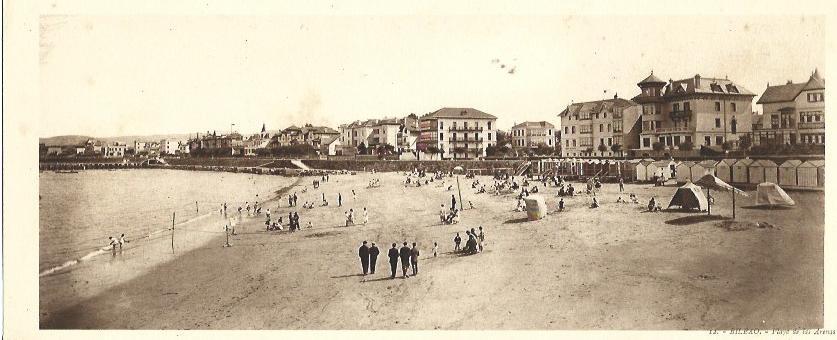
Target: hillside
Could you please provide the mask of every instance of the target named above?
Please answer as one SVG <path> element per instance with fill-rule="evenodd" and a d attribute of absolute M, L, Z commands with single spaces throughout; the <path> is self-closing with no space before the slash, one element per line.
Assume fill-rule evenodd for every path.
<path fill-rule="evenodd" d="M 106 142 L 112 142 L 116 141 L 130 145 L 134 143 L 135 140 L 146 141 L 158 141 L 164 139 L 186 140 L 191 136 L 195 136 L 192 134 L 156 134 L 158 135 L 136 136 L 97 137 L 95 137 L 76 135 L 71 135 L 57 136 L 39 139 L 39 143 L 43 143 L 49 146 L 58 145 L 76 145 L 84 143 L 88 139 L 94 139 Z"/>

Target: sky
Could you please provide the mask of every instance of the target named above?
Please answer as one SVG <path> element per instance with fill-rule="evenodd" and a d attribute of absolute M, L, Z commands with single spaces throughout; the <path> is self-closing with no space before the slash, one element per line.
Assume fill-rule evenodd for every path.
<path fill-rule="evenodd" d="M 708 17 L 684 16 L 484 16 L 480 15 L 292 16 L 110 16 L 42 16 L 40 22 L 40 136 L 85 135 L 100 137 L 217 131 L 236 130 L 245 133 L 257 132 L 264 123 L 271 130 L 309 123 L 334 127 L 354 120 L 424 114 L 445 107 L 472 107 L 497 116 L 499 128 L 508 129 L 516 122 L 546 120 L 558 125 L 557 114 L 571 103 L 614 97 L 631 98 L 639 92 L 636 83 L 652 72 L 663 80 L 688 78 L 698 74 L 704 77 L 727 77 L 760 95 L 768 83 L 805 82 L 815 67 L 825 72 L 825 20 L 821 17 L 787 16 Z"/>

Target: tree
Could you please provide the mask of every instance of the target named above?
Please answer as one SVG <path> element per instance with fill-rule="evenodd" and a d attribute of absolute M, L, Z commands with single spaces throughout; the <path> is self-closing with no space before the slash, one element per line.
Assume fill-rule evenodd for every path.
<path fill-rule="evenodd" d="M 752 147 L 752 140 L 750 135 L 742 135 L 739 139 L 739 148 L 744 150 L 749 149 Z"/>
<path fill-rule="evenodd" d="M 619 153 L 622 151 L 622 147 L 619 143 L 611 145 L 610 150 L 615 153 Z"/>
<path fill-rule="evenodd" d="M 666 147 L 665 144 L 664 144 L 660 142 L 654 142 L 652 145 L 653 150 L 656 151 L 661 151 L 665 150 Z"/>
<path fill-rule="evenodd" d="M 690 151 L 694 149 L 694 144 L 690 141 L 685 141 L 687 142 L 683 142 L 678 145 L 678 149 L 682 151 Z"/>
<path fill-rule="evenodd" d="M 363 155 L 367 154 L 367 147 L 364 142 L 362 142 L 357 146 L 357 150 L 358 154 L 362 154 Z"/>
<path fill-rule="evenodd" d="M 733 146 L 731 142 L 730 141 L 726 141 L 722 143 L 722 149 L 725 150 L 731 150 Z"/>
<path fill-rule="evenodd" d="M 598 147 L 598 151 L 602 152 L 602 154 L 608 150 L 607 146 L 603 144 L 600 144 Z"/>

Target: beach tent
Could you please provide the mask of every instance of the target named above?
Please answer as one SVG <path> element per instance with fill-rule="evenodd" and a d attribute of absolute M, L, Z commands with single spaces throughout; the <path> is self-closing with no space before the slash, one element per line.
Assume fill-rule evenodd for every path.
<path fill-rule="evenodd" d="M 805 161 L 797 167 L 797 176 L 798 186 L 803 187 L 817 187 L 818 184 L 817 165 L 816 165 L 809 161 Z"/>
<path fill-rule="evenodd" d="M 647 181 L 654 175 L 648 173 L 648 167 L 652 162 L 646 160 L 642 160 L 636 164 L 636 177 L 637 181 Z"/>
<path fill-rule="evenodd" d="M 691 171 L 693 180 L 698 179 L 705 175 L 709 174 L 713 175 L 715 174 L 716 162 L 712 160 L 705 160 L 697 163 L 693 166 Z"/>
<path fill-rule="evenodd" d="M 756 205 L 769 206 L 793 206 L 795 203 L 784 190 L 780 188 L 777 184 L 770 182 L 765 182 L 758 185 L 755 200 Z"/>
<path fill-rule="evenodd" d="M 671 165 L 675 163 L 670 160 L 660 160 L 662 161 L 651 162 L 647 167 L 647 175 L 649 179 L 655 177 L 653 176 L 661 177 L 665 180 L 672 178 Z"/>
<path fill-rule="evenodd" d="M 547 207 L 545 201 L 543 197 L 539 195 L 530 195 L 526 197 L 525 196 L 524 201 L 526 206 L 527 216 L 528 220 L 532 221 L 537 220 L 544 218 L 547 214 Z"/>
<path fill-rule="evenodd" d="M 735 159 L 723 159 L 717 163 L 716 168 L 715 175 L 722 180 L 726 182 L 732 182 L 732 166 L 738 161 Z"/>
<path fill-rule="evenodd" d="M 757 160 L 750 164 L 748 169 L 749 183 L 756 184 L 766 182 L 777 182 L 778 165 L 770 160 Z"/>
<path fill-rule="evenodd" d="M 677 165 L 675 177 L 677 182 L 679 183 L 692 182 L 691 170 L 692 166 L 696 163 L 689 161 L 684 161 Z"/>
<path fill-rule="evenodd" d="M 686 183 L 686 184 L 678 188 L 672 197 L 669 203 L 668 208 L 675 206 L 685 209 L 696 209 L 700 211 L 706 211 L 708 208 L 708 201 L 700 187 L 692 183 Z"/>
<path fill-rule="evenodd" d="M 799 160 L 787 160 L 779 166 L 778 174 L 779 176 L 779 185 L 784 186 L 798 186 L 797 177 L 797 167 L 803 163 Z"/>
<path fill-rule="evenodd" d="M 817 182 L 819 187 L 824 187 L 825 164 L 825 160 L 811 160 L 809 162 L 817 166 L 817 175 L 818 179 Z"/>
<path fill-rule="evenodd" d="M 737 161 L 732 168 L 732 182 L 737 183 L 749 183 L 749 167 L 753 162 L 753 160 L 745 158 Z"/>
<path fill-rule="evenodd" d="M 740 190 L 721 180 L 717 177 L 713 175 L 707 174 L 693 183 L 699 186 L 707 189 L 707 196 L 709 196 L 711 190 L 722 191 L 732 191 L 732 203 L 733 219 L 735 218 L 736 194 L 747 196 L 747 194 Z M 707 209 L 707 213 L 711 215 L 711 208 Z"/>

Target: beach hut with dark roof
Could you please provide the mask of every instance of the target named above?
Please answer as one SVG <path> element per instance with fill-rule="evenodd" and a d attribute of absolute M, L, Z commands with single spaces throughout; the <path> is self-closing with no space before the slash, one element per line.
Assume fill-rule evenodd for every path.
<path fill-rule="evenodd" d="M 779 166 L 778 172 L 779 178 L 779 186 L 798 186 L 797 175 L 797 167 L 803 163 L 799 160 L 787 160 Z"/>
<path fill-rule="evenodd" d="M 752 159 L 745 158 L 739 160 L 733 164 L 732 169 L 732 183 L 749 183 L 749 166 L 753 163 Z"/>
<path fill-rule="evenodd" d="M 640 161 L 636 163 L 635 169 L 636 177 L 637 181 L 648 181 L 650 177 L 647 170 L 648 166 L 653 162 L 646 160 L 640 160 Z"/>
<path fill-rule="evenodd" d="M 817 170 L 818 184 L 819 187 L 824 187 L 825 183 L 824 174 L 825 176 L 825 161 L 823 160 L 811 160 L 809 162 L 817 166 Z"/>
<path fill-rule="evenodd" d="M 693 165 L 691 173 L 693 178 L 693 181 L 702 177 L 708 174 L 714 175 L 717 162 L 713 160 L 704 160 Z"/>
<path fill-rule="evenodd" d="M 676 166 L 675 178 L 678 183 L 682 183 L 694 181 L 691 174 L 691 168 L 696 163 L 689 161 L 683 161 Z"/>

